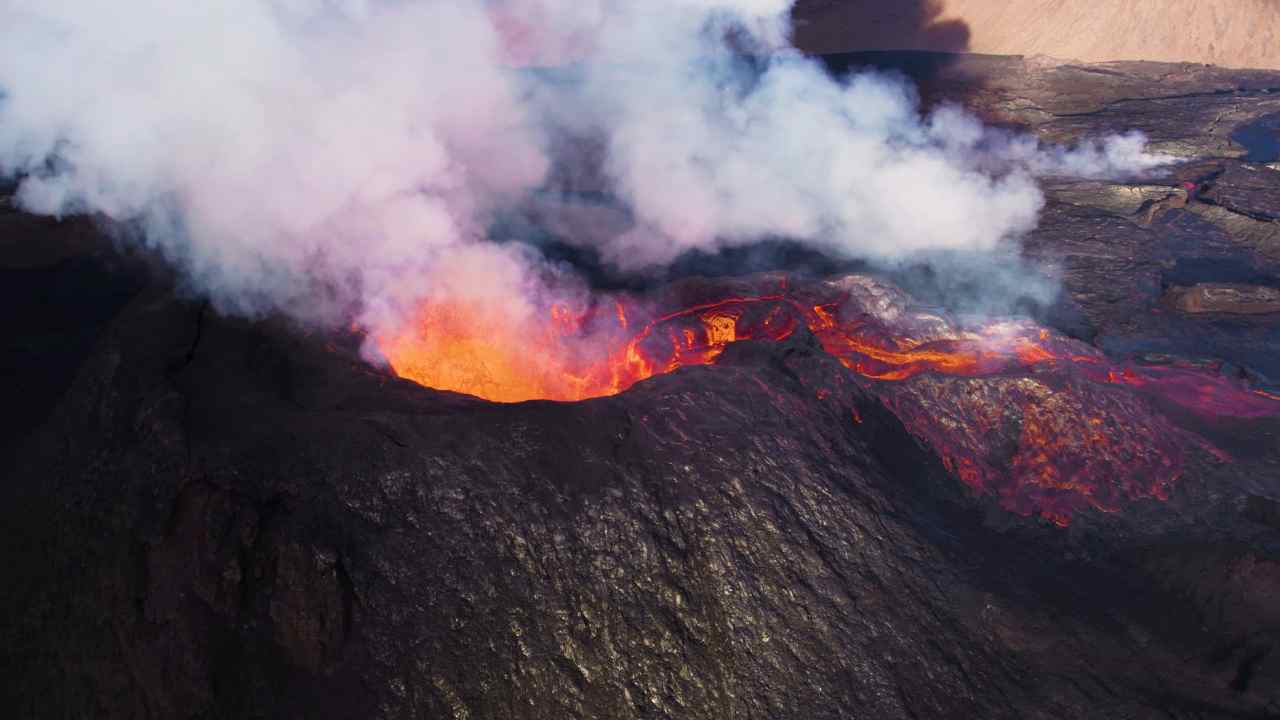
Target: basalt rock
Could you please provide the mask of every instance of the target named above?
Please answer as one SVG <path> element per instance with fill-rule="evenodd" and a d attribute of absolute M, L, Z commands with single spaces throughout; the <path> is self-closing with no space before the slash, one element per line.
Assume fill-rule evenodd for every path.
<path fill-rule="evenodd" d="M 1165 299 L 1174 287 L 1231 284 L 1270 288 L 1280 286 L 1280 231 L 1269 199 L 1280 187 L 1280 176 L 1271 165 L 1275 151 L 1274 117 L 1280 109 L 1279 74 L 1260 71 L 1235 71 L 1196 65 L 1109 63 L 1098 65 L 1046 65 L 1030 59 L 967 58 L 950 65 L 935 83 L 941 98 L 964 102 L 989 119 L 1032 132 L 1047 142 L 1074 142 L 1112 132 L 1140 130 L 1153 140 L 1153 148 L 1185 159 L 1162 174 L 1125 181 L 1084 181 L 1065 178 L 1044 181 L 1047 203 L 1038 229 L 1026 240 L 1025 253 L 1057 269 L 1063 292 L 1046 320 L 1115 354 L 1160 353 L 1227 360 L 1270 378 L 1280 377 L 1279 356 L 1272 349 L 1279 340 L 1275 323 L 1240 314 L 1233 317 L 1176 311 Z"/>

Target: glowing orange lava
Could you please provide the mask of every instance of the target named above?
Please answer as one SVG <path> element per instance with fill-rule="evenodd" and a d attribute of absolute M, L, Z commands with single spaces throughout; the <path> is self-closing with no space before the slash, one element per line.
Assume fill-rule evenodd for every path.
<path fill-rule="evenodd" d="M 1114 513 L 1124 502 L 1145 498 L 1166 499 L 1169 486 L 1182 474 L 1186 449 L 1202 443 L 1153 410 L 1150 401 L 1172 403 L 1206 417 L 1256 417 L 1280 415 L 1280 396 L 1200 367 L 1117 363 L 1088 345 L 1026 321 L 995 322 L 969 330 L 936 315 L 885 305 L 883 287 L 823 283 L 793 291 L 785 279 L 760 282 L 706 300 L 706 287 L 670 310 L 645 306 L 624 297 L 600 297 L 581 310 L 558 305 L 519 312 L 464 303 L 432 303 L 421 308 L 414 324 L 398 335 L 376 339 L 397 374 L 427 386 L 507 403 L 538 399 L 573 401 L 616 394 L 647 378 L 685 366 L 714 364 L 729 344 L 745 340 L 783 341 L 803 327 L 900 418 L 909 431 L 934 448 L 946 467 L 977 493 L 995 495 L 1004 508 L 1064 526 L 1081 507 Z M 818 401 L 833 401 L 830 389 L 816 387 Z M 852 420 L 863 422 L 855 406 Z"/>
<path fill-rule="evenodd" d="M 1260 389 L 1249 389 L 1225 377 L 1194 368 L 1118 365 L 1088 346 L 1027 322 L 995 323 L 976 331 L 952 331 L 943 337 L 913 339 L 909 328 L 896 328 L 856 311 L 842 316 L 848 298 L 814 304 L 788 293 L 785 281 L 775 291 L 747 296 L 730 296 L 636 319 L 635 305 L 622 298 L 608 298 L 581 312 L 556 303 L 533 314 L 512 315 L 499 308 L 456 302 L 424 304 L 412 325 L 399 335 L 377 337 L 378 345 L 397 374 L 432 388 L 470 394 L 502 403 L 539 399 L 574 401 L 616 394 L 645 379 L 683 366 L 712 364 L 728 344 L 745 339 L 784 340 L 803 322 L 831 355 L 864 378 L 879 381 L 902 381 L 927 373 L 967 377 L 983 377 L 1046 366 L 1070 366 L 1075 373 L 1096 382 L 1154 390 L 1171 401 L 1210 414 L 1249 417 L 1280 413 L 1279 395 Z"/>
<path fill-rule="evenodd" d="M 785 338 L 795 326 L 789 315 L 780 326 L 778 308 L 774 308 L 755 331 L 741 325 L 745 309 L 782 301 L 781 295 L 725 299 L 693 306 L 652 319 L 633 334 L 629 332 L 632 322 L 622 300 L 611 300 L 607 314 L 597 308 L 578 314 L 561 305 L 552 305 L 540 320 L 515 319 L 489 308 L 454 302 L 424 304 L 411 327 L 399 335 L 378 337 L 378 345 L 398 375 L 432 388 L 470 394 L 496 402 L 518 402 L 536 399 L 572 401 L 617 394 L 641 380 L 688 365 L 711 365 L 729 343 L 754 337 Z"/>
<path fill-rule="evenodd" d="M 462 302 L 436 302 L 421 307 L 412 326 L 399 335 L 379 337 L 378 344 L 397 374 L 432 388 L 469 394 L 499 402 L 516 402 L 537 399 L 573 401 L 618 393 L 654 372 L 646 358 L 613 348 L 592 346 L 579 341 L 583 317 L 563 305 L 552 305 L 542 318 L 513 317 L 499 309 Z M 621 305 L 617 306 L 619 327 L 624 331 L 628 323 Z"/>

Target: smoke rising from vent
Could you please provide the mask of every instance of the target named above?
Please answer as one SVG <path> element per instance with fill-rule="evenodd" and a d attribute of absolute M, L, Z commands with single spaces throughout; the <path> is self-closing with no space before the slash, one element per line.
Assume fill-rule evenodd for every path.
<path fill-rule="evenodd" d="M 999 250 L 1033 228 L 1043 201 L 1033 178 L 1040 174 L 1121 175 L 1147 171 L 1169 160 L 1145 152 L 1141 136 L 1112 137 L 1070 151 L 989 129 L 955 107 L 921 117 L 913 90 L 898 80 L 867 73 L 839 83 L 786 46 L 789 0 L 232 0 L 215 3 L 45 1 L 38 4 L 6 3 L 0 45 L 0 173 L 22 177 L 18 201 L 29 211 L 46 214 L 95 213 L 129 229 L 179 267 L 192 287 L 228 313 L 285 312 L 303 320 L 333 323 L 355 319 L 377 330 L 398 327 L 425 300 L 483 301 L 534 313 L 545 294 L 582 291 L 562 275 L 548 281 L 548 269 L 531 250 L 485 239 L 495 213 L 522 202 L 566 162 L 556 137 L 587 137 L 600 142 L 605 193 L 627 210 L 630 224 L 572 238 L 625 270 L 668 263 L 683 253 L 785 236 L 845 256 L 892 260 L 938 251 Z"/>

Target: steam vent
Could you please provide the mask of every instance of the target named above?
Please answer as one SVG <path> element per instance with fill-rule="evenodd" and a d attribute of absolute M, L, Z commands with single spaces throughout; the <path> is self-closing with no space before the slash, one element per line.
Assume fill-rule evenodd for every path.
<path fill-rule="evenodd" d="M 1280 69 L 1280 8 L 1261 0 L 859 2 L 855 0 L 240 0 L 224 3 L 10 2 L 0 23 L 0 325 L 0 717 L 36 720 L 638 720 L 1203 719 L 1280 718 Z"/>

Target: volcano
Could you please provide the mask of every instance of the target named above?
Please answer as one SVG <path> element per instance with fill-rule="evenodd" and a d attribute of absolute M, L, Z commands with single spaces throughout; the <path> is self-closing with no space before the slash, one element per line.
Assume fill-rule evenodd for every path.
<path fill-rule="evenodd" d="M 1260 138 L 1280 109 L 1280 75 L 1180 65 L 1049 66 L 1013 58 L 968 57 L 934 69 L 935 102 L 963 101 L 987 118 L 1057 142 L 1133 127 L 1184 160 L 1163 177 L 1123 181 L 1046 178 L 1047 207 L 1024 252 L 1061 280 L 1058 298 L 1005 313 L 968 313 L 965 302 L 990 276 L 949 284 L 921 268 L 771 267 L 728 263 L 635 288 L 601 287 L 576 305 L 551 303 L 517 319 L 493 308 L 426 304 L 399 333 L 372 335 L 363 327 L 316 331 L 280 317 L 230 318 L 187 293 L 148 256 L 115 252 L 89 220 L 39 220 L 4 205 L 6 362 L 14 378 L 6 411 L 1 553 L 12 576 L 0 588 L 4 712 L 14 717 L 843 718 L 1269 717 L 1280 711 L 1280 340 L 1274 296 L 1280 280 L 1275 207 L 1280 175 Z"/>

